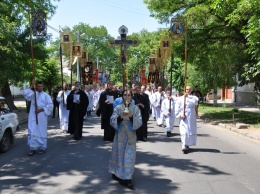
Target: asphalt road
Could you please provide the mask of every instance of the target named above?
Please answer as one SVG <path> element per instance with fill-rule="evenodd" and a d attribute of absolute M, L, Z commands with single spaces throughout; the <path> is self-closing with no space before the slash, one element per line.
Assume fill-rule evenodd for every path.
<path fill-rule="evenodd" d="M 0 155 L 0 194 L 35 193 L 40 194 L 95 193 L 110 194 L 115 193 L 168 194 L 177 193 L 208 194 L 212 193 L 217 194 L 240 194 L 259 193 L 260 187 L 260 143 L 228 130 L 210 125 L 205 125 L 198 122 L 198 143 L 187 156 L 182 154 L 180 139 L 177 126 L 173 129 L 174 137 L 167 138 L 164 129 L 156 126 L 154 121 L 149 122 L 149 127 L 148 142 L 138 142 L 137 147 L 137 156 L 134 176 L 135 190 L 132 191 L 112 180 L 111 175 L 108 171 L 108 162 L 110 155 L 112 143 L 102 141 L 103 132 L 100 128 L 100 118 L 92 116 L 84 122 L 83 137 L 81 141 L 74 141 L 70 135 L 64 134 L 58 129 L 59 123 L 58 118 L 53 119 L 49 117 L 49 126 L 48 149 L 44 155 L 27 156 L 28 148 L 26 144 L 27 139 L 27 126 L 22 124 L 21 129 L 16 135 L 15 143 L 8 152 Z"/>

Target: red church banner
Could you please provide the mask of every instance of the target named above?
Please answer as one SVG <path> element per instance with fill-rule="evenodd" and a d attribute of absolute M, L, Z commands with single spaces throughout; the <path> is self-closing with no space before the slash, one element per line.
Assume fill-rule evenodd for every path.
<path fill-rule="evenodd" d="M 141 85 L 146 85 L 148 82 L 145 74 L 146 70 L 144 69 L 140 71 L 141 77 L 140 75 L 141 79 Z"/>
<path fill-rule="evenodd" d="M 98 69 L 97 68 L 93 68 L 93 83 L 98 83 Z"/>

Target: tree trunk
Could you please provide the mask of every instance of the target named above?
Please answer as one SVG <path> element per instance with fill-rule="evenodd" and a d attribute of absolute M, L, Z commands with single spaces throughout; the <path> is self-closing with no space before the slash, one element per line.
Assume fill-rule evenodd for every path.
<path fill-rule="evenodd" d="M 218 106 L 217 99 L 217 87 L 215 87 L 214 90 L 214 96 L 213 94 L 214 98 L 213 106 Z"/>
<path fill-rule="evenodd" d="M 12 110 L 18 109 L 17 108 L 14 104 L 13 96 L 12 96 L 8 81 L 7 80 L 3 88 L 1 88 L 0 96 L 1 94 L 4 98 L 5 96 L 6 101 Z"/>

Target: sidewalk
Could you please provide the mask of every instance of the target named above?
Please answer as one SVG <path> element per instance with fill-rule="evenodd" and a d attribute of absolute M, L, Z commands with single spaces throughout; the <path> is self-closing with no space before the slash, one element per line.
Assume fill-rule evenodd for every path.
<path fill-rule="evenodd" d="M 232 131 L 240 134 L 255 140 L 260 141 L 260 129 L 252 128 L 242 129 L 238 129 L 234 124 L 216 123 L 218 122 L 209 123 L 205 123 L 203 120 L 199 119 L 197 120 L 206 124 L 212 125 L 216 125 L 220 127 L 225 128 Z M 28 114 L 26 111 L 26 105 L 25 100 L 21 99 L 15 99 L 14 103 L 18 109 L 13 111 L 18 115 L 20 125 L 28 122 Z M 260 110 L 257 108 L 254 107 L 240 106 L 235 107 L 238 108 L 240 110 L 246 111 L 259 113 L 260 115 Z M 230 102 L 229 106 L 232 106 Z"/>
<path fill-rule="evenodd" d="M 227 108 L 228 107 L 238 108 L 240 110 L 247 111 L 251 112 L 260 113 L 260 109 L 254 106 L 248 106 L 238 105 L 230 101 L 226 101 L 218 100 L 217 102 L 219 106 L 223 106 L 223 104 L 226 104 Z M 204 104 L 213 104 L 213 100 L 209 100 L 209 102 L 204 102 Z"/>

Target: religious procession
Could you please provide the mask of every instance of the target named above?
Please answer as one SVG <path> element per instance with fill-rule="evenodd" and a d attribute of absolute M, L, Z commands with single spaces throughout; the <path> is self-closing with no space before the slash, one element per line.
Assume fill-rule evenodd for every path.
<path fill-rule="evenodd" d="M 44 85 L 41 81 L 35 82 L 35 77 L 32 81 L 30 87 L 24 91 L 24 96 L 26 100 L 31 102 L 28 123 L 28 141 L 29 151 L 28 156 L 32 156 L 36 154 L 45 154 L 47 147 L 47 138 L 48 116 L 52 115 L 53 119 L 57 108 L 60 121 L 60 129 L 65 133 L 72 135 L 74 140 L 80 140 L 82 137 L 84 120 L 89 119 L 95 113 L 100 119 L 100 126 L 104 131 L 103 140 L 113 142 L 111 157 L 109 161 L 109 172 L 112 173 L 112 178 L 118 181 L 130 189 L 135 188 L 132 179 L 134 170 L 136 150 L 136 142 L 141 141 L 145 142 L 149 141 L 148 136 L 149 130 L 147 126 L 149 119 L 155 120 L 158 127 L 165 128 L 166 137 L 171 137 L 174 126 L 175 119 L 179 120 L 181 140 L 181 150 L 184 154 L 188 154 L 190 146 L 196 145 L 196 138 L 197 130 L 196 119 L 198 116 L 198 104 L 199 98 L 195 95 L 191 94 L 192 88 L 185 83 L 185 90 L 183 94 L 173 95 L 172 78 L 172 68 L 171 71 L 170 84 L 166 87 L 163 86 L 164 82 L 164 75 L 160 75 L 160 72 L 163 68 L 171 54 L 171 39 L 165 35 L 160 41 L 160 46 L 157 51 L 155 56 L 153 53 L 149 58 L 148 68 L 149 72 L 147 76 L 143 75 L 140 82 L 132 81 L 128 79 L 127 60 L 127 47 L 138 45 L 138 40 L 127 39 L 128 28 L 123 25 L 119 28 L 120 39 L 109 41 L 110 46 L 120 46 L 120 61 L 122 65 L 122 81 L 123 85 L 119 87 L 109 81 L 109 77 L 104 76 L 98 72 L 98 67 L 93 68 L 93 62 L 89 61 L 88 53 L 79 42 L 75 43 L 72 42 L 71 32 L 65 32 L 61 33 L 61 49 L 66 54 L 70 53 L 70 59 L 78 62 L 77 71 L 77 81 L 69 87 L 68 83 L 64 82 L 63 73 L 61 75 L 62 87 L 57 88 L 53 93 L 52 98 L 47 93 L 43 91 Z M 180 35 L 184 31 L 182 20 L 176 19 L 173 23 L 172 30 L 172 34 Z M 36 36 L 40 36 L 41 32 L 37 27 Z M 188 65 L 185 65 L 185 72 Z M 128 83 L 133 84 L 129 87 Z"/>
<path fill-rule="evenodd" d="M 259 83 L 255 72 L 249 69 L 253 62 L 259 61 L 254 54 L 244 56 L 246 52 L 254 53 L 254 44 L 248 40 L 246 49 L 233 40 L 223 40 L 231 35 L 238 41 L 244 32 L 245 26 L 235 38 L 238 30 L 222 29 L 218 26 L 213 26 L 215 20 L 221 19 L 221 28 L 235 24 L 236 21 L 225 22 L 229 16 L 223 17 L 217 14 L 213 17 L 208 9 L 216 6 L 211 5 L 207 8 L 190 10 L 186 2 L 181 5 L 176 1 L 167 1 L 177 10 L 168 10 L 171 14 L 166 16 L 156 15 L 157 9 L 167 10 L 168 6 L 156 5 L 151 1 L 144 1 L 153 16 L 160 18 L 160 23 L 166 23 L 166 27 L 161 28 L 153 32 L 143 29 L 138 33 L 130 31 L 126 25 L 122 25 L 117 29 L 112 29 L 120 35 L 113 39 L 104 25 L 92 27 L 88 24 L 82 22 L 71 27 L 67 26 L 54 26 L 47 21 L 55 11 L 55 7 L 48 1 L 49 6 L 32 1 L 28 8 L 21 7 L 26 14 L 20 23 L 29 23 L 25 26 L 27 35 L 24 44 L 17 42 L 17 58 L 13 63 L 21 62 L 20 66 L 15 66 L 15 71 L 8 69 L 4 72 L 12 77 L 6 82 L 6 76 L 0 77 L 1 89 L 0 94 L 15 108 L 10 86 L 15 84 L 23 87 L 22 95 L 25 100 L 28 117 L 26 133 L 26 159 L 22 158 L 24 170 L 28 163 L 47 164 L 47 157 L 58 146 L 63 145 L 67 149 L 56 153 L 61 159 L 56 163 L 45 165 L 51 169 L 64 165 L 66 170 L 72 168 L 67 177 L 72 176 L 83 170 L 83 174 L 77 175 L 79 181 L 81 175 L 96 177 L 81 183 L 82 194 L 87 190 L 96 193 L 85 185 L 104 185 L 103 179 L 97 180 L 97 173 L 106 171 L 112 181 L 123 186 L 126 191 L 135 190 L 136 166 L 138 152 L 145 150 L 146 154 L 142 159 L 146 162 L 138 162 L 139 174 L 142 167 L 150 168 L 150 165 L 160 169 L 160 165 L 164 166 L 164 172 L 176 165 L 181 172 L 186 170 L 192 173 L 231 176 L 233 173 L 226 174 L 220 170 L 193 161 L 192 154 L 198 144 L 199 135 L 209 138 L 214 135 L 198 133 L 199 108 L 206 103 L 217 103 L 217 98 L 238 102 L 242 97 L 238 95 L 240 87 L 255 81 L 257 89 Z M 167 179 L 155 185 L 149 184 L 157 193 L 172 193 L 172 189 L 178 190 L 177 184 L 170 187 L 168 191 L 156 190 L 157 185 L 170 185 Z M 159 147 L 149 148 L 148 144 L 161 142 L 159 154 L 151 153 Z M 221 153 L 217 148 L 205 149 L 200 148 L 198 152 Z M 6 132 L 4 141 L 10 140 L 9 144 L 13 143 L 14 133 Z M 171 144 L 177 145 L 177 149 L 168 151 L 170 156 L 161 157 Z M 102 138 L 89 129 L 97 127 L 101 130 Z M 156 177 L 161 174 L 150 169 L 145 173 Z M 40 177 L 36 181 L 52 175 L 51 170 Z M 84 162 L 84 169 L 77 170 L 83 158 L 87 158 Z M 35 180 L 27 178 L 25 185 L 35 184 Z M 55 40 L 51 39 L 50 30 L 58 34 Z M 239 84 L 235 83 L 235 78 L 244 75 L 245 79 L 240 78 Z M 93 163 L 107 161 L 107 167 Z M 74 184 L 67 193 L 78 193 L 77 189 L 73 190 Z M 101 190 L 105 193 L 116 193 L 116 188 L 109 191 Z M 234 122 L 237 115 L 234 110 L 232 117 Z M 96 135 L 90 141 L 86 136 Z M 25 36 L 16 35 L 18 41 Z M 249 97 L 259 101 L 255 95 Z M 168 159 L 176 153 L 174 160 Z M 241 42 L 245 43 L 248 33 Z M 19 47 L 25 47 L 29 50 L 24 51 Z M 68 162 L 72 158 L 76 158 L 72 163 Z M 109 150 L 109 157 L 104 150 Z M 54 175 L 65 173 L 64 170 Z M 59 125 L 54 131 L 55 123 Z M 153 136 L 160 137 L 155 141 Z M 101 152 L 95 155 L 96 149 Z M 8 62 L 3 65 L 7 69 Z M 19 164 L 14 159 L 12 163 Z M 231 151 L 224 154 L 236 153 Z M 30 189 L 22 192 L 29 193 Z M 248 66 L 243 66 L 242 61 Z M 68 152 L 74 148 L 74 152 Z M 193 182 L 197 181 L 195 176 Z M 86 155 L 86 150 L 90 150 Z M 188 189 L 184 191 L 193 191 Z"/>

